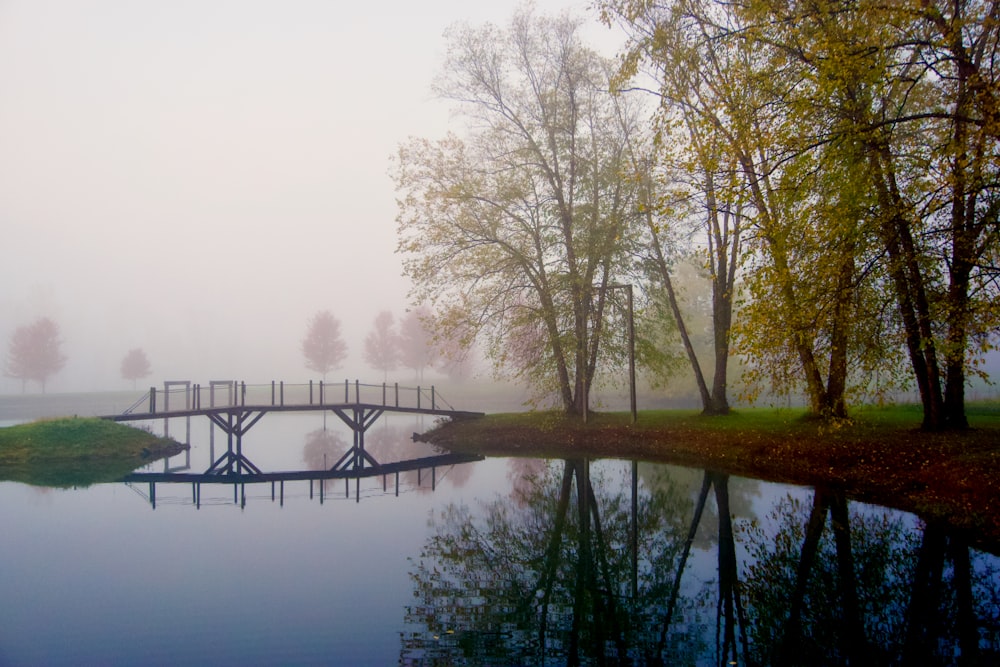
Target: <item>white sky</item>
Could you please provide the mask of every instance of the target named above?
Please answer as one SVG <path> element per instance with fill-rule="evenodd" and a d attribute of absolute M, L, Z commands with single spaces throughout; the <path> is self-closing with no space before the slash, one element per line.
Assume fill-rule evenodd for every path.
<path fill-rule="evenodd" d="M 430 86 L 445 48 L 442 32 L 455 21 L 506 23 L 518 4 L 511 0 L 483 3 L 454 0 L 343 3 L 315 0 L 0 0 L 0 343 L 4 357 L 13 329 L 45 314 L 60 324 L 68 365 L 48 383 L 50 392 L 129 387 L 119 376 L 119 363 L 129 347 L 144 347 L 154 368 L 145 386 L 167 379 L 268 381 L 309 379 L 298 348 L 310 316 L 328 308 L 341 320 L 351 356 L 347 366 L 329 377 L 381 381 L 362 361 L 362 341 L 380 309 L 403 315 L 408 287 L 395 254 L 395 194 L 388 173 L 390 156 L 407 136 L 439 137 L 448 129 L 448 106 L 431 97 Z M 536 3 L 541 12 L 571 7 L 588 21 L 593 44 L 613 56 L 615 38 L 587 9 L 587 0 L 548 0 Z M 0 377 L 0 393 L 20 392 L 20 382 Z"/>

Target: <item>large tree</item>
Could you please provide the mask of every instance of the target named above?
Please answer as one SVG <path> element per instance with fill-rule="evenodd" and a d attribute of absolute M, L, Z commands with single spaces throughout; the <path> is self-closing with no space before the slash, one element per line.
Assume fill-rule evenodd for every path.
<path fill-rule="evenodd" d="M 876 2 L 750 0 L 735 4 L 712 0 L 608 0 L 606 13 L 622 18 L 632 34 L 625 70 L 635 72 L 640 63 L 650 63 L 663 103 L 661 116 L 722 148 L 718 166 L 734 160 L 741 178 L 734 182 L 747 204 L 748 288 L 751 299 L 738 321 L 744 351 L 752 357 L 751 371 L 787 388 L 802 382 L 816 412 L 840 416 L 852 383 L 863 388 L 869 375 L 896 376 L 897 350 L 906 350 L 923 403 L 925 427 L 965 427 L 964 388 L 971 365 L 997 329 L 998 174 L 998 5 L 987 0 Z M 896 317 L 886 318 L 888 300 L 895 301 Z"/>
<path fill-rule="evenodd" d="M 817 206 L 825 198 L 839 198 L 838 192 L 813 179 L 813 165 L 796 160 L 801 149 L 787 138 L 801 120 L 789 106 L 774 102 L 776 97 L 796 91 L 797 72 L 776 62 L 769 53 L 738 37 L 747 28 L 731 6 L 709 0 L 680 0 L 663 4 L 626 1 L 608 3 L 608 10 L 627 20 L 632 36 L 623 74 L 634 74 L 641 63 L 647 63 L 662 101 L 658 121 L 667 130 L 683 133 L 685 145 L 677 151 L 676 136 L 659 144 L 672 151 L 677 170 L 691 174 L 682 189 L 699 193 L 713 280 L 717 371 L 724 371 L 735 286 L 735 267 L 743 243 L 750 258 L 748 283 L 757 312 L 745 308 L 737 325 L 742 349 L 752 357 L 751 379 L 764 379 L 781 392 L 803 383 L 814 413 L 843 416 L 854 295 L 854 259 L 849 241 L 854 233 L 852 210 Z M 653 255 L 668 294 L 672 289 L 662 251 Z M 698 382 L 707 407 L 710 396 L 703 379 Z M 688 346 L 697 377 L 701 373 Z M 719 373 L 715 383 L 725 382 L 725 375 Z"/>
<path fill-rule="evenodd" d="M 757 27 L 748 33 L 760 49 L 769 49 L 776 58 L 795 63 L 812 94 L 804 100 L 810 109 L 831 119 L 825 133 L 810 127 L 814 145 L 846 144 L 864 170 L 870 195 L 875 203 L 874 229 L 895 298 L 899 322 L 924 410 L 926 428 L 965 428 L 964 389 L 970 365 L 998 326 L 996 264 L 998 229 L 1000 160 L 997 109 L 1000 33 L 997 3 L 981 0 L 916 0 L 898 3 L 817 1 L 783 7 L 767 0 L 746 3 L 744 12 Z"/>
<path fill-rule="evenodd" d="M 341 337 L 340 322 L 328 309 L 316 313 L 311 319 L 309 323 L 306 336 L 301 343 L 301 349 L 305 358 L 305 364 L 307 368 L 320 373 L 324 379 L 329 371 L 340 367 L 347 355 L 347 346 Z"/>
<path fill-rule="evenodd" d="M 638 252 L 652 283 L 661 285 L 663 298 L 669 310 L 689 363 L 705 415 L 724 415 L 729 413 L 728 378 L 732 322 L 736 293 L 737 270 L 741 260 L 742 194 L 728 182 L 734 178 L 735 166 L 709 128 L 704 128 L 687 106 L 677 105 L 671 114 L 669 105 L 661 105 L 661 113 L 654 119 L 656 152 L 639 146 L 632 154 L 633 170 L 639 186 L 640 208 L 646 231 Z M 681 292 L 686 285 L 678 284 L 678 267 L 693 264 L 704 267 L 711 289 L 711 354 L 714 368 L 708 381 L 689 326 L 698 315 L 684 310 Z M 622 81 L 635 74 L 630 60 L 618 76 Z M 676 94 L 688 94 L 686 89 Z"/>
<path fill-rule="evenodd" d="M 31 324 L 18 327 L 12 336 L 9 345 L 5 368 L 5 374 L 9 377 L 21 379 L 23 392 L 29 380 L 39 382 L 44 393 L 48 378 L 63 368 L 67 359 L 61 352 L 61 344 L 58 325 L 52 320 L 43 316 Z"/>
<path fill-rule="evenodd" d="M 444 71 L 435 88 L 443 96 L 456 102 L 469 121 L 464 139 L 452 134 L 441 140 L 413 139 L 401 146 L 394 177 L 400 194 L 399 249 L 404 255 L 404 270 L 414 283 L 414 297 L 435 305 L 437 335 L 454 338 L 470 331 L 486 336 L 495 365 L 556 395 L 565 411 L 585 415 L 605 327 L 607 286 L 620 282 L 625 249 L 636 206 L 634 181 L 621 177 L 627 168 L 626 144 L 638 122 L 626 99 L 608 94 L 610 65 L 581 43 L 578 21 L 566 15 L 544 19 L 525 9 L 514 16 L 506 30 L 492 25 L 452 29 Z"/>

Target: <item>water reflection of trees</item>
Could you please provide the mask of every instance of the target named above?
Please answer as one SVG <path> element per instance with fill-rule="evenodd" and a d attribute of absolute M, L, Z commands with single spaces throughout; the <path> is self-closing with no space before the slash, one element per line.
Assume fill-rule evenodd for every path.
<path fill-rule="evenodd" d="M 996 558 L 975 552 L 960 535 L 940 524 L 917 525 L 889 512 L 850 510 L 843 496 L 817 490 L 809 507 L 789 496 L 771 511 L 776 528 L 768 532 L 758 525 L 748 526 L 745 538 L 748 545 L 748 596 L 751 601 L 753 658 L 757 663 L 795 665 L 883 665 L 888 664 L 957 665 L 997 664 L 1000 653 L 1000 593 Z"/>
<path fill-rule="evenodd" d="M 421 630 L 403 636 L 403 663 L 419 657 L 421 664 L 812 664 L 995 664 L 1000 621 L 1000 597 L 995 558 L 974 554 L 961 539 L 939 526 L 920 527 L 887 510 L 851 510 L 843 496 L 818 491 L 810 505 L 790 496 L 778 503 L 763 521 L 733 508 L 748 505 L 753 489 L 743 489 L 722 474 L 703 472 L 695 494 L 690 479 L 645 473 L 635 512 L 639 559 L 631 560 L 632 505 L 628 487 L 605 472 L 592 479 L 590 465 L 578 460 L 546 465 L 520 463 L 512 498 L 499 498 L 479 508 L 450 505 L 432 518 L 433 533 L 411 569 L 416 602 L 406 610 L 407 625 Z M 690 561 L 705 557 L 713 542 L 715 577 L 697 576 Z"/>

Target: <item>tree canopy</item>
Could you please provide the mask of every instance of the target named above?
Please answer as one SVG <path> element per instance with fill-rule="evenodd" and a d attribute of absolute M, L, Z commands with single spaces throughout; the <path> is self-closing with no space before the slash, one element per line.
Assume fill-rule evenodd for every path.
<path fill-rule="evenodd" d="M 508 26 L 456 27 L 449 32 L 447 59 L 435 90 L 454 102 L 468 122 L 463 136 L 452 134 L 437 140 L 414 138 L 400 146 L 394 174 L 400 196 L 398 249 L 404 256 L 404 272 L 412 279 L 414 300 L 434 305 L 436 332 L 446 338 L 484 336 L 496 368 L 531 382 L 540 392 L 554 394 L 567 412 L 585 412 L 606 322 L 605 287 L 620 281 L 625 266 L 624 255 L 635 219 L 636 183 L 623 177 L 627 166 L 626 148 L 631 134 L 637 131 L 639 116 L 626 99 L 609 94 L 610 64 L 580 43 L 579 22 L 569 16 L 541 17 L 526 9 L 515 15 Z"/>
<path fill-rule="evenodd" d="M 996 3 L 978 0 L 885 3 L 828 1 L 789 4 L 758 0 L 734 4 L 708 0 L 657 2 L 609 0 L 602 3 L 605 19 L 622 22 L 631 36 L 620 78 L 648 75 L 661 102 L 658 112 L 662 127 L 684 127 L 690 136 L 718 150 L 714 164 L 730 170 L 731 177 L 717 181 L 729 201 L 745 201 L 746 301 L 736 321 L 741 351 L 749 360 L 750 378 L 781 392 L 804 386 L 815 412 L 842 417 L 850 392 L 872 392 L 871 377 L 906 383 L 899 361 L 907 358 L 924 407 L 925 428 L 964 427 L 964 387 L 978 354 L 988 349 L 1000 321 L 997 305 L 998 199 L 997 45 L 1000 34 Z"/>

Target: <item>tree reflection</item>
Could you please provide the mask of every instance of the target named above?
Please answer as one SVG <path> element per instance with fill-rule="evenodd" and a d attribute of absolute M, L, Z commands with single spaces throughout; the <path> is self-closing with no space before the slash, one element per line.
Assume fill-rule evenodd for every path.
<path fill-rule="evenodd" d="M 931 524 L 923 529 L 888 511 L 850 511 L 844 496 L 820 489 L 814 493 L 810 508 L 788 496 L 772 510 L 773 530 L 754 523 L 746 529 L 748 559 L 746 588 L 749 604 L 752 660 L 764 664 L 791 665 L 889 665 L 893 664 L 958 665 L 996 664 L 1000 609 L 995 558 L 980 554 L 973 556 L 966 543 L 942 526 Z M 944 567 L 946 553 L 953 559 L 951 571 Z"/>
<path fill-rule="evenodd" d="M 683 510 L 692 503 L 678 491 L 665 487 L 640 499 L 637 510 L 640 562 L 638 596 L 629 595 L 632 561 L 629 551 L 631 503 L 627 492 L 608 492 L 603 484 L 591 480 L 589 462 L 571 459 L 537 472 L 529 467 L 516 490 L 516 504 L 504 497 L 483 507 L 480 519 L 466 506 L 449 506 L 432 520 L 435 535 L 425 545 L 412 573 L 417 603 L 407 611 L 407 622 L 425 627 L 427 634 L 404 639 L 403 655 L 421 654 L 433 664 L 477 663 L 486 660 L 495 664 L 541 664 L 550 660 L 562 664 L 629 664 L 648 661 L 660 637 L 656 629 L 683 537 Z M 687 640 L 676 644 L 695 647 L 702 628 L 691 612 L 691 621 L 670 635 L 685 634 Z M 690 602 L 683 600 L 686 613 Z"/>
<path fill-rule="evenodd" d="M 1000 606 L 995 558 L 970 552 L 966 543 L 939 526 L 920 527 L 897 513 L 870 508 L 850 509 L 844 496 L 826 491 L 815 492 L 811 505 L 790 496 L 778 502 L 766 519 L 734 519 L 733 505 L 748 505 L 751 494 L 721 473 L 704 472 L 696 494 L 692 492 L 693 477 L 647 475 L 636 506 L 639 560 L 634 566 L 630 552 L 631 500 L 627 485 L 598 472 L 594 480 L 587 461 L 570 460 L 546 465 L 516 461 L 517 482 L 511 495 L 475 508 L 452 505 L 432 517 L 432 535 L 411 568 L 415 602 L 406 612 L 407 627 L 420 629 L 403 637 L 402 663 L 418 660 L 423 664 L 756 664 L 760 665 L 953 664 L 996 664 Z M 705 577 L 694 564 L 714 542 L 716 577 Z"/>

